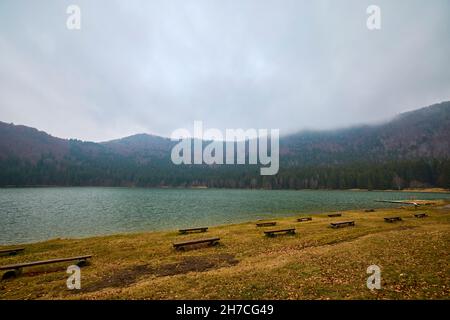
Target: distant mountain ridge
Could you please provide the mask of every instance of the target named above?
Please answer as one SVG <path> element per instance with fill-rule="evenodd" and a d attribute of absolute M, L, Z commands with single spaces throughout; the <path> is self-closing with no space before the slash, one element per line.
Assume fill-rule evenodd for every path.
<path fill-rule="evenodd" d="M 170 153 L 175 142 L 167 138 L 145 134 L 140 134 L 100 143 L 58 138 L 33 128 L 0 122 L 0 186 L 13 185 L 94 185 L 117 186 L 190 186 L 203 185 L 212 187 L 273 188 L 351 188 L 355 187 L 394 188 L 425 186 L 448 187 L 450 168 L 448 164 L 450 157 L 450 102 L 445 102 L 404 113 L 383 124 L 358 126 L 345 129 L 322 131 L 305 131 L 280 138 L 280 173 L 271 177 L 258 176 L 258 167 L 253 165 L 239 166 L 174 166 L 170 160 Z"/>
<path fill-rule="evenodd" d="M 312 132 L 304 132 L 289 136 L 284 139 L 282 154 L 292 154 L 296 157 L 300 152 L 305 153 L 326 154 L 335 158 L 330 160 L 341 159 L 343 155 L 352 155 L 353 160 L 358 159 L 369 158 L 373 161 L 379 161 L 397 159 L 432 158 L 446 158 L 450 156 L 450 101 L 417 110 L 403 113 L 386 123 L 372 126 L 368 125 L 330 131 Z"/>

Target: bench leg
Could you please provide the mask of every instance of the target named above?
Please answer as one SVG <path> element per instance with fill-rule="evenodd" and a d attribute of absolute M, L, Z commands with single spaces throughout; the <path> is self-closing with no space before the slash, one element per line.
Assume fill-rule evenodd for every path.
<path fill-rule="evenodd" d="M 76 264 L 78 267 L 82 267 L 88 265 L 88 263 L 87 259 L 81 259 L 83 260 L 79 260 Z"/>
<path fill-rule="evenodd" d="M 20 268 L 18 269 L 10 270 L 5 272 L 2 277 L 2 280 L 13 278 L 17 277 L 22 274 L 22 269 Z"/>
<path fill-rule="evenodd" d="M 8 254 L 11 256 L 13 256 L 17 254 L 17 251 L 12 251 Z"/>

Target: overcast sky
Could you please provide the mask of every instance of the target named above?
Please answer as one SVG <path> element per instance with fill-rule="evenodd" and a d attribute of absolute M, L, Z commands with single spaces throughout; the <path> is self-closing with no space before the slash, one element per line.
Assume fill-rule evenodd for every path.
<path fill-rule="evenodd" d="M 402 112 L 450 99 L 450 0 L 382 1 L 219 0 L 103 1 L 96 0 L 46 1 L 1 0 L 0 5 L 0 121 L 32 126 L 58 137 L 102 141 L 143 132 L 167 136 L 174 130 L 181 127 L 192 128 L 194 120 L 202 120 L 206 128 L 279 128 L 281 135 L 302 129 L 324 129 L 381 121 Z M 366 28 L 366 9 L 371 3 L 381 7 L 381 30 L 371 31 Z M 66 26 L 68 4 L 78 4 L 81 10 L 81 30 L 68 30 Z"/>

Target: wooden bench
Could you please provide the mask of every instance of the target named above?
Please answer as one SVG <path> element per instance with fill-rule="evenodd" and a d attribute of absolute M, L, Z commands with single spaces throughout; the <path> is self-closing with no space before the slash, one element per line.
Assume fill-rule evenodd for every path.
<path fill-rule="evenodd" d="M 355 226 L 355 222 L 353 221 L 341 221 L 343 222 L 338 222 L 330 223 L 331 227 L 333 228 L 337 228 L 349 226 Z"/>
<path fill-rule="evenodd" d="M 15 255 L 19 252 L 23 251 L 26 248 L 12 248 L 10 249 L 4 249 L 0 250 L 0 254 L 4 254 Z"/>
<path fill-rule="evenodd" d="M 301 217 L 303 218 L 298 218 L 297 221 L 298 222 L 310 221 L 313 219 L 310 217 Z"/>
<path fill-rule="evenodd" d="M 69 261 L 73 261 L 77 260 L 78 262 L 76 264 L 81 267 L 87 264 L 87 260 L 93 256 L 91 255 L 83 255 L 85 256 L 80 256 L 65 258 L 61 258 L 45 260 L 39 261 L 29 262 L 0 266 L 0 270 L 9 270 L 3 275 L 2 279 L 4 279 L 17 276 L 17 275 L 21 274 L 23 267 L 30 267 L 49 264 L 64 262 Z"/>
<path fill-rule="evenodd" d="M 328 217 L 340 217 L 343 215 L 340 213 L 337 213 L 333 214 L 329 214 Z"/>
<path fill-rule="evenodd" d="M 413 215 L 417 218 L 424 218 L 429 216 L 425 213 L 418 213 Z"/>
<path fill-rule="evenodd" d="M 192 232 L 206 232 L 208 229 L 208 227 L 197 227 L 199 228 L 194 228 L 180 229 L 179 232 L 181 234 L 186 234 Z"/>
<path fill-rule="evenodd" d="M 264 234 L 270 237 L 272 237 L 276 235 L 274 234 L 282 233 L 291 234 L 295 234 L 295 228 L 285 228 L 287 229 L 272 230 L 264 231 Z"/>
<path fill-rule="evenodd" d="M 366 209 L 365 212 L 375 212 L 375 210 L 373 209 Z"/>
<path fill-rule="evenodd" d="M 220 238 L 216 237 L 212 237 L 214 238 L 209 238 L 199 239 L 187 241 L 173 243 L 173 247 L 177 250 L 181 250 L 185 248 L 184 247 L 192 245 L 207 243 L 209 245 L 216 245 L 220 240 Z"/>
<path fill-rule="evenodd" d="M 389 222 L 392 223 L 398 221 L 402 221 L 402 218 L 400 217 L 386 217 L 384 218 L 385 222 Z"/>
<path fill-rule="evenodd" d="M 255 224 L 257 225 L 255 226 L 259 227 L 274 226 L 276 225 L 276 222 L 260 222 Z"/>

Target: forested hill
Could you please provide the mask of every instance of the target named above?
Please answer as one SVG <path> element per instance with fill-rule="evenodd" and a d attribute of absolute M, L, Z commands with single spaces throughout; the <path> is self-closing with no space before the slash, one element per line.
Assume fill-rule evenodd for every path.
<path fill-rule="evenodd" d="M 358 161 L 374 161 L 381 162 L 393 160 L 441 159 L 450 157 L 450 101 L 413 111 L 401 114 L 388 123 L 370 126 L 362 126 L 332 131 L 310 132 L 303 132 L 283 138 L 282 153 L 285 159 L 292 155 L 291 163 L 297 165 L 308 163 L 313 164 L 332 164 Z"/>
<path fill-rule="evenodd" d="M 155 187 L 172 186 L 181 187 L 198 186 L 242 188 L 318 188 L 341 189 L 353 188 L 386 189 L 416 187 L 450 187 L 450 102 L 444 102 L 400 115 L 385 124 L 369 125 L 330 131 L 305 131 L 280 138 L 280 170 L 276 176 L 259 176 L 259 165 L 235 165 L 209 166 L 205 165 L 177 166 L 170 161 L 170 150 L 175 143 L 166 138 L 144 134 L 139 134 L 121 139 L 100 143 L 86 142 L 56 138 L 34 128 L 0 122 L 0 186 L 48 185 L 135 186 Z"/>

